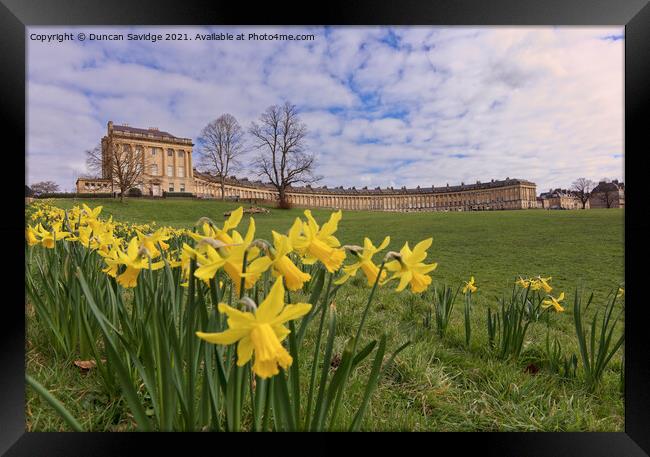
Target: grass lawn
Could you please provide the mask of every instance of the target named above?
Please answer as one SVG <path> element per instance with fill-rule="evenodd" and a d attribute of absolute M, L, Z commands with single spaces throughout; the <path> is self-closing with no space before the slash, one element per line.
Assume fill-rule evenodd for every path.
<path fill-rule="evenodd" d="M 449 431 L 486 430 L 555 431 L 564 430 L 623 431 L 624 410 L 619 381 L 622 350 L 613 358 L 602 384 L 595 393 L 587 393 L 580 378 L 566 381 L 542 369 L 535 375 L 526 371 L 527 365 L 544 363 L 542 349 L 547 330 L 546 323 L 533 324 L 528 332 L 522 357 L 516 361 L 499 361 L 487 350 L 486 307 L 496 308 L 496 297 L 510 292 L 515 276 L 551 276 L 554 296 L 565 290 L 567 312 L 550 316 L 550 332 L 562 342 L 562 350 L 578 354 L 571 312 L 573 293 L 578 285 L 596 293 L 590 314 L 603 305 L 607 293 L 624 281 L 624 214 L 621 209 L 576 211 L 549 211 L 543 210 L 449 213 L 393 213 L 344 211 L 337 236 L 343 244 L 363 244 L 363 237 L 368 235 L 377 246 L 386 235 L 392 236 L 388 250 L 398 250 L 407 240 L 411 247 L 422 239 L 434 237 L 426 262 L 435 261 L 439 267 L 432 273 L 433 285 L 451 284 L 455 287 L 473 275 L 479 288 L 474 300 L 472 344 L 465 348 L 461 298 L 459 294 L 446 338 L 441 339 L 422 323 L 432 300 L 432 290 L 418 296 L 408 292 L 397 295 L 391 288 L 379 289 L 365 329 L 366 339 L 377 337 L 382 332 L 387 332 L 392 350 L 409 339 L 413 344 L 398 356 L 395 366 L 381 381 L 370 404 L 363 428 L 367 430 L 432 430 Z M 130 420 L 124 404 L 103 397 L 94 373 L 82 373 L 72 365 L 73 355 L 64 360 L 56 357 L 38 332 L 38 323 L 28 317 L 27 372 L 55 394 L 88 430 L 129 430 Z M 102 215 L 116 220 L 142 223 L 154 221 L 160 226 L 189 227 L 204 215 L 220 224 L 224 219 L 223 212 L 239 207 L 237 203 L 185 200 L 128 200 L 123 203 L 112 199 L 82 200 L 90 206 L 104 205 Z M 345 339 L 353 335 L 369 291 L 364 280 L 354 279 L 340 289 L 335 299 L 340 321 L 334 352 L 341 354 Z M 30 390 L 27 397 L 27 426 L 29 430 L 65 430 L 65 423 Z M 270 214 L 256 215 L 257 237 L 269 239 L 271 229 L 286 231 L 303 209 L 281 210 L 272 209 Z M 360 401 L 369 364 L 364 364 L 354 376 L 350 400 L 354 406 Z M 325 222 L 331 211 L 319 209 L 312 211 L 318 223 Z M 66 209 L 83 201 L 54 200 L 55 205 Z M 352 409 L 343 411 L 341 422 L 348 423 Z M 246 217 L 239 228 L 248 227 Z"/>

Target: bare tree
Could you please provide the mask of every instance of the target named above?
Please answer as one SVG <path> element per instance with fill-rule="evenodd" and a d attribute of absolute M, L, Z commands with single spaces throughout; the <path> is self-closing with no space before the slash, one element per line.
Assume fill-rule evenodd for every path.
<path fill-rule="evenodd" d="M 595 182 L 589 179 L 585 178 L 579 178 L 573 182 L 571 188 L 582 204 L 582 209 L 585 209 L 586 204 L 589 200 L 592 191 L 595 186 Z"/>
<path fill-rule="evenodd" d="M 598 194 L 598 196 L 603 203 L 607 208 L 611 208 L 615 202 L 617 198 L 618 194 L 618 189 L 615 184 L 608 185 L 602 186 L 603 187 Z"/>
<path fill-rule="evenodd" d="M 260 116 L 259 123 L 253 121 L 249 131 L 255 141 L 255 146 L 260 152 L 253 162 L 253 168 L 257 175 L 267 177 L 279 193 L 279 206 L 284 209 L 289 207 L 286 194 L 287 188 L 296 183 L 314 183 L 322 178 L 314 175 L 315 159 L 314 155 L 305 151 L 305 138 L 307 134 L 307 129 L 305 124 L 301 122 L 295 105 L 285 102 L 282 106 L 276 105 L 271 106 Z"/>
<path fill-rule="evenodd" d="M 103 176 L 104 166 L 104 157 L 102 151 L 101 144 L 99 144 L 92 149 L 90 149 L 85 151 L 86 159 L 86 167 L 88 172 L 88 176 L 97 178 Z"/>
<path fill-rule="evenodd" d="M 243 140 L 244 132 L 235 117 L 230 114 L 223 114 L 218 118 L 209 123 L 204 127 L 198 140 L 201 145 L 201 165 L 209 172 L 215 175 L 219 180 L 221 188 L 221 195 L 222 201 L 225 197 L 225 180 L 229 172 L 237 170 L 240 165 L 238 158 L 241 156 L 244 150 L 243 145 Z"/>
<path fill-rule="evenodd" d="M 112 179 L 113 184 L 120 190 L 120 198 L 122 202 L 128 190 L 133 187 L 142 182 L 146 171 L 145 166 L 144 149 L 138 149 L 134 150 L 128 145 L 124 145 L 111 143 L 107 145 L 105 151 L 99 146 L 86 151 L 86 162 L 88 170 L 95 173 L 99 170 L 102 170 L 102 176 L 106 178 Z"/>
<path fill-rule="evenodd" d="M 46 193 L 58 192 L 60 189 L 59 185 L 52 181 L 41 181 L 31 185 L 31 189 L 34 195 L 37 196 Z"/>

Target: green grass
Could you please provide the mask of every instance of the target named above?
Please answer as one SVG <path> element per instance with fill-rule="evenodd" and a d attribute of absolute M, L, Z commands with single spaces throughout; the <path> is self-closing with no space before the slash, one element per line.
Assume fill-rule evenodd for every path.
<path fill-rule="evenodd" d="M 414 343 L 398 356 L 396 364 L 381 381 L 370 404 L 363 427 L 367 430 L 503 430 L 570 430 L 619 431 L 623 429 L 623 401 L 618 382 L 622 350 L 615 356 L 598 391 L 588 394 L 581 379 L 565 380 L 544 370 L 542 351 L 547 324 L 540 322 L 531 326 L 519 361 L 499 361 L 487 352 L 486 307 L 496 308 L 495 296 L 509 293 L 515 276 L 541 275 L 552 276 L 553 293 L 567 292 L 567 312 L 551 316 L 551 332 L 561 340 L 564 350 L 577 353 L 570 305 L 577 285 L 596 292 L 590 315 L 603 303 L 607 293 L 624 280 L 623 210 L 613 210 L 553 211 L 542 210 L 452 213 L 393 213 L 345 211 L 337 235 L 343 244 L 362 244 L 365 235 L 378 244 L 386 234 L 391 236 L 390 250 L 398 250 L 406 240 L 412 246 L 423 238 L 434 237 L 427 261 L 438 261 L 438 269 L 432 273 L 434 285 L 449 283 L 456 286 L 473 274 L 479 287 L 472 316 L 472 344 L 465 349 L 461 299 L 459 295 L 446 338 L 440 340 L 433 329 L 424 328 L 423 320 L 433 294 L 414 295 L 409 292 L 397 294 L 390 288 L 380 288 L 366 325 L 364 342 L 386 331 L 390 350 L 409 339 Z M 95 430 L 129 429 L 133 422 L 124 406 L 103 397 L 95 372 L 81 373 L 72 363 L 74 357 L 58 357 L 39 336 L 37 321 L 28 318 L 27 372 L 57 396 L 85 428 Z M 130 200 L 123 202 L 99 199 L 83 201 L 91 206 L 104 205 L 103 216 L 113 215 L 115 220 L 182 227 L 190 227 L 203 215 L 221 223 L 224 212 L 240 205 L 215 201 L 170 200 Z M 354 279 L 341 289 L 335 299 L 339 317 L 335 353 L 341 354 L 345 338 L 353 335 L 369 290 L 364 281 Z M 29 430 L 51 430 L 68 429 L 64 422 L 28 388 L 27 421 Z M 302 209 L 284 211 L 272 209 L 270 214 L 256 215 L 257 237 L 270 238 L 270 230 L 286 231 Z M 353 406 L 360 401 L 369 364 L 363 364 L 354 375 L 349 400 Z M 317 222 L 324 223 L 331 210 L 313 210 Z M 66 209 L 80 201 L 58 200 L 53 203 Z M 526 372 L 525 367 L 533 362 L 542 369 L 535 375 Z M 341 424 L 349 421 L 353 407 L 342 410 Z M 303 366 L 301 372 L 308 373 L 309 367 Z M 248 226 L 245 219 L 239 228 Z"/>

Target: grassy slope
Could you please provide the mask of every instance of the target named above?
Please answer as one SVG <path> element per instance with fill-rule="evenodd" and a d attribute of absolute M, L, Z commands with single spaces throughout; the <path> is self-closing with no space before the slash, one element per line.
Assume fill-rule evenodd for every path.
<path fill-rule="evenodd" d="M 529 362 L 538 362 L 546 328 L 544 323 L 531 327 L 523 357 L 517 362 L 498 362 L 486 354 L 485 307 L 495 307 L 494 296 L 508 290 L 515 274 L 553 276 L 554 294 L 564 289 L 571 298 L 578 282 L 595 291 L 597 303 L 601 303 L 608 291 L 623 280 L 623 212 L 619 210 L 563 211 L 531 210 L 471 213 L 413 213 L 345 212 L 338 236 L 343 243 L 362 244 L 363 236 L 369 236 L 377 245 L 387 233 L 392 239 L 389 249 L 399 250 L 405 240 L 411 244 L 431 236 L 435 240 L 428 256 L 440 264 L 433 276 L 434 284 L 449 282 L 455 285 L 474 274 L 480 288 L 473 316 L 473 342 L 468 351 L 463 345 L 462 301 L 458 299 L 448 336 L 442 341 L 421 325 L 425 310 L 430 302 L 430 295 L 395 294 L 391 289 L 380 289 L 366 329 L 367 336 L 388 332 L 390 347 L 394 348 L 408 339 L 414 342 L 399 358 L 388 379 L 383 380 L 371 403 L 364 427 L 370 430 L 621 430 L 623 426 L 623 404 L 617 385 L 620 352 L 615 358 L 602 388 L 595 395 L 585 394 L 580 381 L 563 381 L 542 371 L 535 376 L 525 373 L 524 368 Z M 48 388 L 54 389 L 90 429 L 101 430 L 129 422 L 120 405 L 106 404 L 92 375 L 80 375 L 68 360 L 57 360 L 38 339 L 36 326 L 28 320 L 28 370 Z M 132 200 L 122 204 L 115 201 L 85 201 L 92 206 L 104 205 L 103 213 L 119 220 L 187 227 L 204 215 L 220 223 L 226 210 L 236 208 L 236 204 L 211 201 L 166 201 Z M 336 299 L 340 322 L 336 348 L 339 352 L 360 319 L 361 305 L 369 294 L 364 281 L 354 280 L 340 291 Z M 270 237 L 270 229 L 285 231 L 302 210 L 272 210 L 271 214 L 255 216 L 258 237 Z M 28 427 L 40 430 L 53 430 L 62 426 L 60 420 L 47 409 L 41 409 L 39 399 L 30 394 L 28 398 Z M 552 316 L 551 327 L 568 351 L 577 352 L 570 309 L 565 314 Z M 366 367 L 358 370 L 351 396 L 360 398 L 364 385 Z M 318 222 L 324 221 L 330 210 L 314 210 Z M 54 202 L 60 207 L 69 207 L 74 203 L 68 199 Z"/>

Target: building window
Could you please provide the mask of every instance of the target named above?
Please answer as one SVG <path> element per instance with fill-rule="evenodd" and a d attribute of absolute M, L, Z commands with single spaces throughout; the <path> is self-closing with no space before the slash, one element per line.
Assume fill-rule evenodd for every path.
<path fill-rule="evenodd" d="M 184 177 L 184 167 L 177 167 L 177 176 L 180 177 Z"/>
<path fill-rule="evenodd" d="M 153 147 L 151 149 L 151 154 L 152 156 L 156 156 L 156 149 L 157 148 Z"/>
<path fill-rule="evenodd" d="M 172 177 L 173 175 L 173 165 L 168 165 L 167 168 L 167 175 L 168 177 Z"/>
<path fill-rule="evenodd" d="M 180 150 L 178 152 L 178 157 L 180 158 L 184 158 L 184 151 Z"/>
<path fill-rule="evenodd" d="M 168 149 L 167 154 L 168 157 L 173 157 L 173 151 L 172 149 Z"/>
<path fill-rule="evenodd" d="M 169 186 L 169 192 L 174 192 L 174 186 L 175 185 L 171 184 Z"/>
<path fill-rule="evenodd" d="M 180 185 L 180 192 L 185 192 L 185 186 L 182 182 Z"/>
<path fill-rule="evenodd" d="M 158 166 L 157 164 L 153 164 L 151 167 L 151 174 L 154 175 L 158 175 Z"/>

